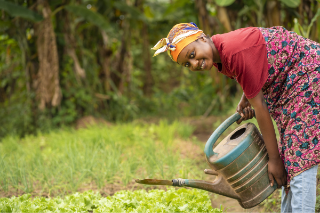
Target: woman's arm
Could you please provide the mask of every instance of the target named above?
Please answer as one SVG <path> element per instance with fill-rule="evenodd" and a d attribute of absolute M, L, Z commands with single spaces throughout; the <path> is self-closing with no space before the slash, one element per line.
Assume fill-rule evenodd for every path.
<path fill-rule="evenodd" d="M 286 172 L 284 167 L 283 162 L 279 155 L 278 146 L 274 129 L 272 121 L 262 92 L 261 90 L 254 98 L 248 100 L 253 107 L 255 111 L 255 115 L 263 137 L 269 157 L 268 168 L 268 172 L 270 181 L 272 187 L 275 179 L 278 184 L 278 187 L 282 186 L 286 184 Z"/>

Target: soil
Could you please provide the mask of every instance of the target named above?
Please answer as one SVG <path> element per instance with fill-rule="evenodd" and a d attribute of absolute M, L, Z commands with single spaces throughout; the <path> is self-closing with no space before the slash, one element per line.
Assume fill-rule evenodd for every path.
<path fill-rule="evenodd" d="M 92 125 L 104 125 L 108 126 L 112 125 L 111 123 L 101 118 L 97 118 L 92 116 L 86 116 L 79 119 L 75 122 L 75 129 L 87 128 L 88 127 Z"/>

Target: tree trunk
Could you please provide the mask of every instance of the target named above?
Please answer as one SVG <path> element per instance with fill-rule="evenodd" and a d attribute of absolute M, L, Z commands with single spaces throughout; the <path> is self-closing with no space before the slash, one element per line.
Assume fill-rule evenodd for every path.
<path fill-rule="evenodd" d="M 37 80 L 38 81 L 37 88 L 37 97 L 39 100 L 39 107 L 42 111 L 47 107 L 55 107 L 60 105 L 62 95 L 59 83 L 59 64 L 57 48 L 54 31 L 51 19 L 51 10 L 49 5 L 47 1 L 43 0 L 38 0 L 38 5 L 41 12 L 44 18 L 44 20 L 37 24 L 36 28 L 37 42 L 36 40 L 39 65 Z"/>
<path fill-rule="evenodd" d="M 125 27 L 124 33 L 125 41 L 126 39 L 125 46 L 125 52 L 123 52 L 123 57 L 122 61 L 123 61 L 122 67 L 123 69 L 118 88 L 119 88 L 119 92 L 120 94 L 124 94 L 125 90 L 125 85 L 127 85 L 127 88 L 130 88 L 131 74 L 132 65 L 133 61 L 131 53 L 131 39 L 130 26 L 128 22 L 125 22 L 125 24 L 124 29 Z M 131 91 L 130 89 L 126 90 L 130 93 Z M 129 95 L 130 97 L 130 94 L 126 94 Z"/>
<path fill-rule="evenodd" d="M 65 49 L 66 54 L 73 60 L 74 66 L 74 70 L 77 81 L 80 83 L 80 79 L 84 79 L 86 76 L 85 70 L 82 68 L 79 62 L 78 58 L 76 54 L 76 42 L 74 36 L 74 32 L 72 32 L 71 27 L 70 18 L 68 12 L 64 11 L 64 29 Z"/>
<path fill-rule="evenodd" d="M 110 91 L 111 88 L 110 83 L 109 81 L 111 80 L 110 77 L 110 68 L 111 60 L 112 51 L 108 46 L 109 39 L 107 34 L 103 31 L 101 31 L 102 38 L 103 42 L 103 44 L 99 49 L 99 57 L 102 69 L 103 77 L 103 83 L 105 91 Z"/>
<path fill-rule="evenodd" d="M 277 0 L 273 0 L 271 1 L 267 1 L 267 8 L 268 14 L 267 12 L 268 27 L 276 26 L 280 26 L 281 25 L 280 14 L 280 5 L 278 1 Z"/>
<path fill-rule="evenodd" d="M 223 25 L 226 31 L 228 32 L 232 31 L 232 29 L 231 25 L 227 11 L 225 7 L 221 7 L 219 6 L 217 7 L 218 9 L 218 17 L 220 21 Z"/>
<path fill-rule="evenodd" d="M 207 4 L 206 0 L 198 0 L 194 2 L 196 3 L 195 4 L 197 11 L 198 9 L 198 18 L 200 26 L 200 27 L 207 36 L 207 34 L 211 35 L 212 29 L 210 26 L 208 13 L 206 8 L 206 4 Z"/>
<path fill-rule="evenodd" d="M 152 88 L 154 84 L 154 80 L 152 74 L 152 68 L 151 57 L 149 39 L 148 25 L 145 22 L 141 21 L 140 24 L 141 24 L 142 44 L 142 56 L 144 64 L 144 69 L 145 73 L 144 78 L 143 92 L 147 97 L 151 97 L 152 93 Z M 143 7 L 144 1 L 145 0 L 135 0 L 135 5 L 143 14 L 144 10 Z"/>
<path fill-rule="evenodd" d="M 125 65 L 126 61 L 125 59 L 127 52 L 127 46 L 129 41 L 130 35 L 130 28 L 129 23 L 126 22 L 128 21 L 123 21 L 123 33 L 121 41 L 121 45 L 120 49 L 117 54 L 116 57 L 113 69 L 110 75 L 111 79 L 111 80 L 116 88 L 112 88 L 115 89 L 117 89 L 119 95 L 122 94 L 123 88 L 123 81 L 125 73 L 126 63 Z"/>

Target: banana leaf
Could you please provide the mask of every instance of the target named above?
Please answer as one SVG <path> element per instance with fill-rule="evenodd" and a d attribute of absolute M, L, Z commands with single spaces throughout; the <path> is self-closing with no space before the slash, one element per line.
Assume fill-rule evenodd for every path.
<path fill-rule="evenodd" d="M 40 14 L 39 14 L 25 7 L 15 4 L 14 3 L 2 0 L 0 0 L 0 8 L 8 13 L 12 16 L 15 17 L 19 17 L 24 18 L 30 20 L 34 22 L 38 22 L 44 19 L 43 18 Z"/>

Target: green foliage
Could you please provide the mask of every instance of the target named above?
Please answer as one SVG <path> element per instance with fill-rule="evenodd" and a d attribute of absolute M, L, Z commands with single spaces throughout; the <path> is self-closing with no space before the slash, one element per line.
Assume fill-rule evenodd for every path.
<path fill-rule="evenodd" d="M 108 120 L 119 121 L 131 121 L 139 116 L 141 112 L 139 111 L 141 110 L 137 104 L 134 100 L 130 100 L 129 97 L 124 96 L 120 96 L 116 93 L 110 93 L 111 98 L 109 103 L 105 110 L 106 117 Z"/>
<path fill-rule="evenodd" d="M 16 17 L 20 17 L 36 22 L 43 20 L 43 17 L 39 14 L 22 6 L 15 4 L 14 3 L 2 0 L 0 0 L 0 9 L 2 9 L 10 14 L 11 16 Z"/>
<path fill-rule="evenodd" d="M 316 201 L 315 212 L 320 212 L 320 196 L 319 194 L 316 198 Z"/>
<path fill-rule="evenodd" d="M 82 116 L 89 115 L 94 115 L 95 105 L 96 105 L 95 101 L 94 96 L 91 91 L 89 86 L 86 85 L 79 80 L 77 80 L 73 71 L 73 62 L 70 57 L 66 57 L 63 64 L 64 69 L 60 73 L 61 77 L 61 81 L 62 89 L 63 100 L 61 106 L 59 110 L 53 109 L 50 111 L 53 116 L 52 122 L 54 126 L 63 125 L 69 125 L 73 123 L 77 119 Z M 91 79 L 88 79 L 91 83 Z"/>
<path fill-rule="evenodd" d="M 186 0 L 158 1 L 149 0 L 137 1 L 134 5 L 132 1 L 119 0 L 89 1 L 85 0 L 75 1 L 49 1 L 53 26 L 56 39 L 59 58 L 59 83 L 62 93 L 61 105 L 41 111 L 38 107 L 37 89 L 39 64 L 37 34 L 40 33 L 32 22 L 42 20 L 35 0 L 26 1 L 22 0 L 0 0 L 0 9 L 4 10 L 0 24 L 1 37 L 7 37 L 1 41 L 0 74 L 1 78 L 0 87 L 0 128 L 0 137 L 12 134 L 23 136 L 58 127 L 72 125 L 80 118 L 87 115 L 105 118 L 110 121 L 128 121 L 145 116 L 157 116 L 169 118 L 171 121 L 178 116 L 188 116 L 211 115 L 219 113 L 229 106 L 237 90 L 236 82 L 212 73 L 192 73 L 172 62 L 166 54 L 152 58 L 152 53 L 141 50 L 146 38 L 151 48 L 158 40 L 166 35 L 174 24 L 181 22 L 195 22 L 202 29 L 207 22 L 198 19 L 205 13 L 200 15 L 200 11 L 209 12 L 207 26 L 213 34 L 224 33 L 226 28 L 217 15 L 222 6 L 226 8 L 231 27 L 236 29 L 248 26 L 265 26 L 272 23 L 265 15 L 270 12 L 267 0 L 256 1 L 252 0 L 237 1 L 233 0 L 222 0 L 208 1 L 201 9 L 196 1 Z M 300 31 L 303 36 L 315 39 L 320 28 L 315 28 L 316 20 L 319 16 L 318 3 L 314 2 L 308 4 L 299 0 L 281 0 L 281 8 L 278 8 L 282 24 L 290 30 L 293 26 L 293 18 L 298 18 L 302 26 L 295 25 L 296 32 Z M 74 63 L 68 55 L 67 45 L 74 49 L 80 64 L 86 75 L 85 80 L 75 76 Z M 147 81 L 146 62 L 147 57 L 151 58 L 151 81 Z M 152 81 L 152 95 L 146 98 L 144 87 Z M 301 11 L 296 7 L 301 4 L 310 11 Z M 66 35 L 70 37 L 71 44 L 66 44 Z M 108 60 L 107 69 L 101 65 Z M 314 18 L 310 21 L 309 14 L 315 14 Z M 8 58 L 7 52 L 12 54 Z"/>
<path fill-rule="evenodd" d="M 19 45 L 16 39 L 11 38 L 7 35 L 0 35 L 0 80 L 1 78 L 0 87 L 0 134 L 0 138 L 6 135 L 10 134 L 15 135 L 22 136 L 27 133 L 31 133 L 35 129 L 35 125 L 33 125 L 32 112 L 32 104 L 29 98 L 32 94 L 27 91 L 25 81 L 26 76 L 21 63 L 21 58 L 22 53 L 19 47 Z"/>
<path fill-rule="evenodd" d="M 151 190 L 147 193 L 145 190 L 129 191 L 120 191 L 109 197 L 102 197 L 100 194 L 90 191 L 83 193 L 76 193 L 62 198 L 58 197 L 54 198 L 49 198 L 37 197 L 33 199 L 27 194 L 20 197 L 4 198 L 0 198 L 0 212 L 81 212 L 92 212 L 96 213 L 101 212 L 196 212 L 215 212 L 213 213 L 223 212 L 223 209 L 213 209 L 210 205 L 210 200 L 207 192 L 194 189 L 191 190 L 183 189 L 176 190 L 171 188 L 166 191 L 162 190 Z"/>
<path fill-rule="evenodd" d="M 66 8 L 65 9 L 74 14 L 81 17 L 102 29 L 103 30 L 108 30 L 109 26 L 109 24 L 104 17 L 100 14 L 91 10 L 84 6 L 78 5 L 68 5 L 64 7 Z"/>
<path fill-rule="evenodd" d="M 301 26 L 297 19 L 295 17 L 294 22 L 294 31 L 298 34 L 306 38 L 309 38 L 310 33 L 311 29 L 312 28 L 314 23 L 318 18 L 320 14 L 320 8 L 318 8 L 317 12 L 313 18 L 312 19 L 308 26 L 306 27 Z M 307 29 L 304 29 L 305 28 Z"/>
<path fill-rule="evenodd" d="M 232 4 L 232 2 L 233 4 L 235 0 L 215 0 L 215 1 L 217 4 L 218 5 L 222 7 L 228 6 Z"/>
<path fill-rule="evenodd" d="M 279 0 L 286 5 L 288 7 L 295 8 L 299 6 L 301 2 L 299 1 L 301 0 Z"/>
<path fill-rule="evenodd" d="M 281 201 L 282 191 L 280 190 L 278 190 L 275 192 L 262 202 L 262 204 L 261 204 L 264 208 L 266 212 L 280 212 L 281 210 Z"/>
<path fill-rule="evenodd" d="M 75 191 L 87 184 L 93 184 L 100 189 L 107 184 L 121 183 L 125 185 L 137 178 L 147 178 L 170 179 L 179 177 L 200 179 L 204 177 L 201 171 L 205 166 L 205 162 L 196 162 L 189 159 L 180 159 L 179 141 L 175 137 L 187 139 L 191 131 L 191 127 L 179 122 L 170 123 L 164 120 L 159 125 L 153 124 L 142 124 L 137 122 L 130 124 L 122 124 L 111 126 L 93 126 L 87 129 L 54 131 L 36 136 L 27 136 L 21 140 L 16 137 L 8 137 L 3 139 L 0 144 L 0 190 L 6 192 L 16 190 L 31 193 L 38 189 L 51 195 L 64 194 Z M 182 174 L 179 169 L 179 168 L 185 168 Z"/>
<path fill-rule="evenodd" d="M 122 11 L 130 15 L 129 18 L 132 19 L 136 19 L 146 21 L 146 19 L 145 17 L 137 8 L 133 7 L 130 6 L 125 3 L 126 2 L 120 1 L 115 1 L 114 4 L 115 7 L 121 11 Z"/>

